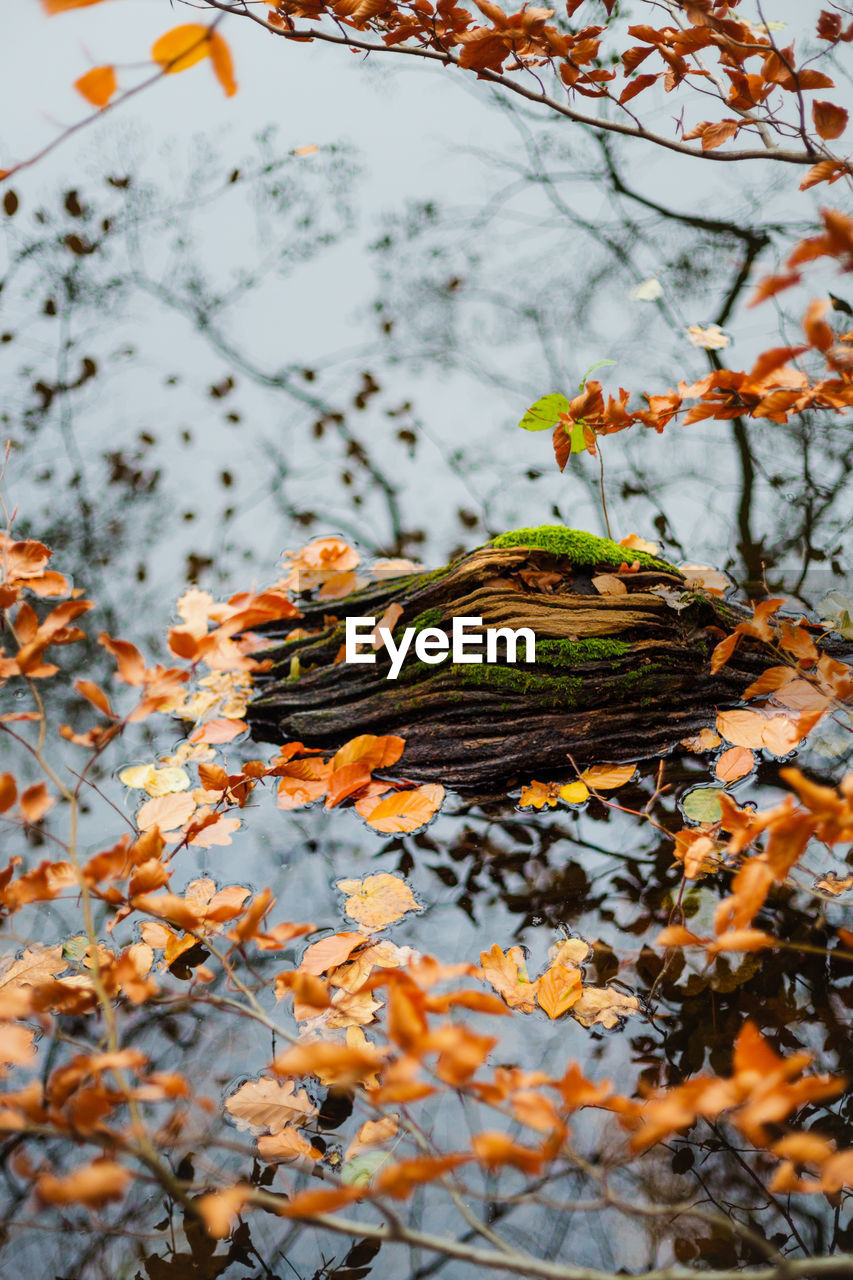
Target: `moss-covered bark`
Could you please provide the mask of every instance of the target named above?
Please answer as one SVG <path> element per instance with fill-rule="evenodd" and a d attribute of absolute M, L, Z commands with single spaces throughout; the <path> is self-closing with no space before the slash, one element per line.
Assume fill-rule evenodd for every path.
<path fill-rule="evenodd" d="M 398 733 L 407 743 L 398 772 L 414 780 L 440 780 L 458 786 L 486 784 L 565 765 L 568 752 L 579 763 L 639 759 L 664 751 L 711 720 L 717 708 L 736 703 L 747 684 L 774 659 L 754 644 L 742 645 L 729 665 L 714 676 L 708 671 L 711 648 L 749 611 L 688 588 L 680 572 L 666 561 L 560 525 L 508 532 L 438 571 L 382 581 L 333 604 L 304 602 L 302 619 L 281 624 L 269 653 L 273 664 L 248 712 L 255 736 L 279 741 L 298 739 L 311 746 L 333 746 L 359 733 Z M 485 627 L 531 627 L 537 639 L 535 664 L 424 664 L 411 648 L 396 682 L 386 679 L 391 661 L 382 649 L 374 665 L 350 665 L 339 661 L 346 616 L 380 616 L 392 601 L 404 610 L 393 632 L 396 638 L 407 627 L 438 627 L 449 634 L 454 616 L 481 616 Z M 626 564 L 639 566 L 621 577 L 625 593 L 600 594 L 592 579 Z M 297 626 L 314 634 L 288 642 L 286 633 Z"/>

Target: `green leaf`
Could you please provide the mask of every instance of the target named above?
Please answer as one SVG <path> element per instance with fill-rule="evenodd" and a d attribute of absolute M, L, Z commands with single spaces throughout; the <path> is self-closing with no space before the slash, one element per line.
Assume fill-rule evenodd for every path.
<path fill-rule="evenodd" d="M 568 412 L 570 405 L 569 400 L 559 392 L 545 396 L 536 401 L 527 411 L 518 425 L 523 429 L 529 431 L 541 431 L 554 429 L 561 415 Z"/>
<path fill-rule="evenodd" d="M 391 1157 L 391 1153 L 387 1151 L 376 1150 L 360 1154 L 345 1162 L 341 1171 L 340 1179 L 343 1184 L 357 1186 L 367 1186 L 378 1171 Z"/>
<path fill-rule="evenodd" d="M 699 786 L 692 789 L 684 796 L 681 802 L 681 808 L 685 817 L 696 823 L 717 823 L 721 818 L 722 814 L 720 799 L 723 789 L 718 787 Z"/>
<path fill-rule="evenodd" d="M 585 452 L 586 448 L 585 433 L 585 423 L 581 420 L 574 423 L 569 434 L 570 438 L 570 454 L 580 453 Z"/>
<path fill-rule="evenodd" d="M 590 375 L 595 371 L 600 368 L 608 366 L 614 366 L 617 362 L 611 359 L 603 359 L 593 363 L 588 369 L 583 376 L 579 385 L 580 390 L 583 390 Z"/>

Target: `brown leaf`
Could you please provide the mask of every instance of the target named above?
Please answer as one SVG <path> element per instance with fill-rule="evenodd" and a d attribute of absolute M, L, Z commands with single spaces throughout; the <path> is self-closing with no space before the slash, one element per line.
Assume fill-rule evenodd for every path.
<path fill-rule="evenodd" d="M 571 1008 L 572 1017 L 588 1028 L 598 1023 L 608 1029 L 616 1027 L 624 1017 L 641 1012 L 639 1002 L 635 996 L 625 994 L 613 988 L 601 988 L 589 986 L 584 988 L 579 999 Z"/>
<path fill-rule="evenodd" d="M 627 594 L 627 588 L 623 579 L 614 574 L 600 574 L 592 578 L 592 584 L 599 593 L 603 595 L 610 595 Z"/>
<path fill-rule="evenodd" d="M 226 1100 L 225 1108 L 234 1118 L 239 1130 L 248 1130 L 256 1134 L 265 1130 L 272 1134 L 277 1134 L 288 1125 L 296 1121 L 301 1122 L 317 1114 L 317 1110 L 304 1089 L 296 1091 L 292 1080 L 281 1084 L 267 1076 L 245 1083 Z"/>

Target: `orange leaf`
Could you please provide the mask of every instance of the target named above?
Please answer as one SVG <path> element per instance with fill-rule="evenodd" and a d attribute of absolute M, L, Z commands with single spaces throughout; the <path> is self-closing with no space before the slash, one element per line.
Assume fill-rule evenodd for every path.
<path fill-rule="evenodd" d="M 822 182 L 834 183 L 845 173 L 845 166 L 843 162 L 832 160 L 822 160 L 811 167 L 800 184 L 799 189 L 805 191 Z M 799 282 L 799 276 L 797 275 L 791 278 L 791 283 Z M 770 277 L 767 279 L 782 279 L 782 277 Z"/>
<path fill-rule="evenodd" d="M 842 106 L 836 106 L 834 102 L 826 102 L 816 99 L 812 104 L 812 119 L 820 136 L 829 140 L 840 137 L 847 125 L 849 114 Z"/>
<path fill-rule="evenodd" d="M 382 616 L 378 621 L 371 636 L 372 648 L 377 649 L 384 647 L 384 641 L 380 633 L 380 628 L 392 633 L 403 612 L 403 608 L 397 603 L 392 603 L 387 607 Z"/>
<path fill-rule="evenodd" d="M 157 40 L 152 47 L 151 56 L 168 74 L 177 73 L 185 70 L 211 54 L 210 30 L 201 24 L 191 23 L 180 25 L 171 29 Z"/>
<path fill-rule="evenodd" d="M 371 776 L 370 771 L 363 761 L 357 761 L 350 764 L 346 764 L 334 770 L 329 780 L 325 806 L 328 810 L 335 807 L 347 798 L 363 788 L 370 782 Z"/>
<path fill-rule="evenodd" d="M 209 1235 L 217 1239 L 222 1239 L 228 1237 L 236 1224 L 237 1217 L 252 1194 L 252 1186 L 245 1184 L 239 1184 L 221 1191 L 204 1194 L 195 1201 L 195 1207 L 201 1216 Z"/>
<path fill-rule="evenodd" d="M 532 1012 L 535 1008 L 537 984 L 529 981 L 524 964 L 524 956 L 520 947 L 511 947 L 506 954 L 496 942 L 489 951 L 480 953 L 480 962 L 484 977 L 504 999 L 510 1007 L 517 1007 L 523 1012 Z"/>
<path fill-rule="evenodd" d="M 234 75 L 232 59 L 229 46 L 222 36 L 216 31 L 211 31 L 209 39 L 210 54 L 214 72 L 227 97 L 233 96 L 237 91 L 237 85 Z"/>
<path fill-rule="evenodd" d="M 82 96 L 95 107 L 102 108 L 107 104 L 117 90 L 117 81 L 114 69 L 111 65 L 105 65 L 90 70 L 74 82 L 74 86 Z"/>
<path fill-rule="evenodd" d="M 98 644 L 105 648 L 116 660 L 118 667 L 118 677 L 123 681 L 133 686 L 137 686 L 143 683 L 146 669 L 141 655 L 137 648 L 129 642 L 110 637 L 105 631 L 98 635 Z"/>
<path fill-rule="evenodd" d="M 42 1174 L 37 1181 L 36 1188 L 39 1198 L 45 1203 L 61 1205 L 79 1203 L 91 1206 L 99 1206 L 122 1198 L 132 1175 L 129 1170 L 114 1162 L 102 1160 L 79 1167 L 64 1177 L 57 1177 L 48 1173 Z"/>
<path fill-rule="evenodd" d="M 417 1188 L 425 1183 L 436 1179 L 472 1158 L 469 1154 L 455 1153 L 437 1157 L 423 1157 L 404 1160 L 381 1169 L 375 1179 L 375 1190 L 380 1194 L 387 1194 L 398 1199 L 405 1199 Z"/>
<path fill-rule="evenodd" d="M 296 1126 L 286 1126 L 280 1132 L 274 1135 L 261 1136 L 258 1140 L 258 1152 L 262 1160 L 269 1163 L 308 1160 L 315 1161 L 321 1157 L 321 1152 L 312 1146 L 308 1140 L 300 1134 Z"/>
<path fill-rule="evenodd" d="M 718 713 L 716 727 L 721 736 L 736 746 L 750 748 L 761 748 L 763 731 L 766 724 L 766 719 L 754 711 L 744 710 L 734 710 Z"/>
<path fill-rule="evenodd" d="M 302 971 L 319 976 L 341 965 L 347 960 L 354 949 L 366 941 L 364 934 L 356 932 L 335 933 L 311 945 L 307 949 L 299 967 Z"/>
<path fill-rule="evenodd" d="M 740 636 L 737 632 L 733 632 L 716 646 L 712 653 L 711 658 L 710 669 L 711 673 L 715 673 L 726 664 L 734 652 L 740 640 Z"/>
<path fill-rule="evenodd" d="M 111 718 L 116 718 L 107 695 L 94 682 L 86 680 L 77 680 L 74 687 L 98 709 Z"/>
<path fill-rule="evenodd" d="M 42 0 L 42 4 L 46 12 L 50 16 L 77 8 L 82 7 L 86 7 L 101 2 L 101 0 Z"/>
<path fill-rule="evenodd" d="M 243 721 L 219 717 L 210 720 L 196 728 L 189 736 L 189 742 L 196 743 L 221 744 L 231 740 L 248 729 L 248 725 Z"/>
<path fill-rule="evenodd" d="M 425 784 L 415 789 L 396 792 L 379 801 L 365 816 L 369 825 L 383 834 L 411 833 L 426 825 L 436 814 L 444 798 L 444 788 L 439 784 Z"/>
<path fill-rule="evenodd" d="M 551 1019 L 556 1019 L 568 1011 L 580 999 L 582 987 L 581 977 L 578 970 L 565 965 L 557 964 L 548 969 L 539 979 L 536 994 L 538 1002 Z"/>
<path fill-rule="evenodd" d="M 335 753 L 332 763 L 333 769 L 337 770 L 346 765 L 362 761 L 370 771 L 383 767 L 390 767 L 398 761 L 403 752 L 405 745 L 404 739 L 393 735 L 379 737 L 369 734 L 363 734 L 349 741 Z"/>
<path fill-rule="evenodd" d="M 54 798 L 50 795 L 44 782 L 32 785 L 24 790 L 20 797 L 20 807 L 25 820 L 30 823 L 38 823 L 45 815 L 55 802 Z"/>
<path fill-rule="evenodd" d="M 334 1188 L 302 1191 L 291 1197 L 279 1212 L 285 1217 L 309 1217 L 325 1214 L 364 1196 L 364 1187 L 341 1186 Z"/>
<path fill-rule="evenodd" d="M 514 1142 L 504 1133 L 486 1130 L 476 1134 L 472 1141 L 472 1147 L 475 1157 L 479 1163 L 492 1170 L 508 1165 L 531 1175 L 539 1172 L 544 1161 L 544 1153 L 539 1149 L 531 1148 Z"/>
<path fill-rule="evenodd" d="M 184 793 L 172 793 L 151 799 L 141 806 L 136 818 L 137 827 L 143 831 L 156 827 L 162 832 L 177 831 L 191 816 L 196 808 L 196 802 L 191 795 Z"/>
<path fill-rule="evenodd" d="M 633 778 L 636 771 L 636 765 L 632 763 L 625 765 L 610 766 L 606 765 L 596 766 L 585 769 L 581 775 L 581 780 L 594 790 L 614 790 L 626 784 Z"/>
<path fill-rule="evenodd" d="M 672 947 L 685 946 L 704 945 L 703 940 L 682 926 L 674 925 L 665 928 L 658 934 L 654 941 L 654 946 Z"/>
<path fill-rule="evenodd" d="M 734 746 L 725 751 L 717 761 L 715 770 L 717 778 L 726 783 L 733 782 L 747 775 L 753 768 L 755 764 L 755 757 L 750 749 L 738 746 Z"/>
<path fill-rule="evenodd" d="M 769 934 L 761 930 L 749 928 L 742 928 L 728 931 L 717 937 L 712 943 L 708 944 L 708 953 L 714 953 L 725 950 L 738 951 L 753 951 L 775 945 L 776 940 Z"/>

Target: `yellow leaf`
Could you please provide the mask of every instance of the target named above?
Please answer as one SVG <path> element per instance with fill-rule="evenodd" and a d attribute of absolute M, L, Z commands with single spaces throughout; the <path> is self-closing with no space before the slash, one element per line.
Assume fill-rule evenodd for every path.
<path fill-rule="evenodd" d="M 93 68 L 75 81 L 74 86 L 94 107 L 103 108 L 117 90 L 117 82 L 114 68 L 110 65 Z"/>
<path fill-rule="evenodd" d="M 148 783 L 155 773 L 155 766 L 151 764 L 127 767 L 119 775 L 119 779 L 125 786 L 135 789 L 146 789 Z"/>
<path fill-rule="evenodd" d="M 345 904 L 345 911 L 350 917 L 369 929 L 380 929 L 400 918 L 409 911 L 419 909 L 419 905 L 414 898 L 410 888 L 401 878 L 387 873 L 380 873 L 360 881 L 347 879 L 337 882 L 337 888 L 349 895 Z"/>
<path fill-rule="evenodd" d="M 610 766 L 606 765 L 590 767 L 583 771 L 581 778 L 589 787 L 595 790 L 614 790 L 631 781 L 636 772 L 636 764 L 632 764 Z"/>
<path fill-rule="evenodd" d="M 191 784 L 190 778 L 184 769 L 178 766 L 173 766 L 160 769 L 153 768 L 150 775 L 143 784 L 144 789 L 149 796 L 156 797 L 188 790 Z"/>
<path fill-rule="evenodd" d="M 559 795 L 560 799 L 569 804 L 580 804 L 586 801 L 589 796 L 589 789 L 583 781 L 580 780 L 559 786 Z"/>
<path fill-rule="evenodd" d="M 319 149 L 316 144 L 307 144 L 294 149 L 291 153 L 294 157 L 304 157 L 316 153 Z M 409 561 L 402 561 L 408 568 L 400 570 L 403 573 L 409 571 L 409 567 L 414 568 Z M 376 562 L 374 566 L 374 572 L 380 568 L 380 562 Z M 382 562 L 389 565 L 393 563 L 392 561 Z M 388 576 L 393 576 L 389 572 Z"/>
<path fill-rule="evenodd" d="M 152 45 L 151 56 L 168 74 L 184 71 L 211 54 L 211 45 L 209 29 L 201 24 L 193 23 L 180 25 L 166 32 Z"/>

